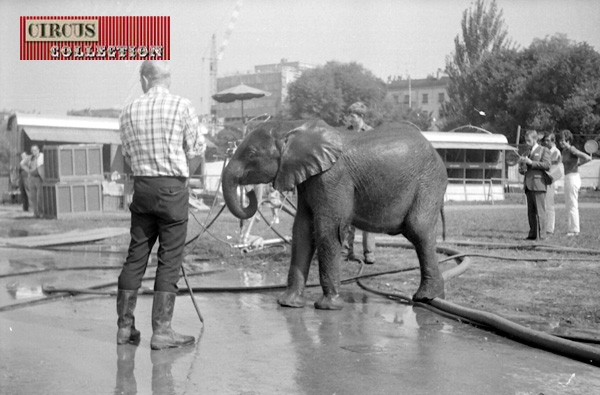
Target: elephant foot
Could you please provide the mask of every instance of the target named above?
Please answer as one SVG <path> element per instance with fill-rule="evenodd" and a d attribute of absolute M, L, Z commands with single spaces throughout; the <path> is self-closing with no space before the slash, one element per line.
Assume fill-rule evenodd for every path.
<path fill-rule="evenodd" d="M 306 303 L 306 299 L 303 295 L 296 292 L 287 291 L 277 299 L 278 304 L 285 307 L 290 307 L 301 308 L 305 307 Z"/>
<path fill-rule="evenodd" d="M 443 280 L 438 281 L 431 281 L 422 283 L 417 291 L 413 296 L 412 300 L 415 302 L 420 302 L 427 303 L 435 298 L 445 299 L 445 295 L 444 284 Z"/>
<path fill-rule="evenodd" d="M 343 309 L 344 305 L 343 301 L 339 295 L 329 296 L 323 295 L 314 305 L 316 309 L 327 310 L 339 310 Z"/>

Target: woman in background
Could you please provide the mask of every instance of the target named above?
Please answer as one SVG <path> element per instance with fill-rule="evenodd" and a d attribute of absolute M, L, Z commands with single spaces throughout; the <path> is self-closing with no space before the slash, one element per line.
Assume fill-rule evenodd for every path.
<path fill-rule="evenodd" d="M 568 130 L 561 130 L 558 137 L 558 142 L 561 149 L 565 177 L 564 182 L 565 206 L 567 210 L 568 220 L 568 231 L 567 236 L 578 236 L 580 231 L 578 204 L 578 196 L 581 185 L 581 179 L 578 170 L 579 164 L 584 164 L 592 160 L 591 156 L 579 150 L 572 145 L 573 141 L 573 134 Z"/>

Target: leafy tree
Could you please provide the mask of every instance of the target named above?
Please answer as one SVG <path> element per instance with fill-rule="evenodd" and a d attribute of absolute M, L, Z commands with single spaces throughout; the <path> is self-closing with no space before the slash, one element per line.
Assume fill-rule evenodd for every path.
<path fill-rule="evenodd" d="M 450 100 L 443 105 L 441 113 L 446 119 L 445 129 L 448 129 L 474 121 L 478 125 L 484 120 L 472 119 L 477 108 L 477 91 L 473 91 L 474 85 L 469 79 L 470 73 L 477 67 L 487 54 L 499 52 L 513 47 L 511 40 L 507 39 L 508 34 L 501 10 L 498 10 L 495 0 L 487 8 L 484 0 L 478 0 L 471 8 L 464 11 L 461 23 L 462 37 L 456 36 L 455 41 L 455 50 L 452 56 L 446 59 L 446 72 L 450 78 L 448 92 Z"/>
<path fill-rule="evenodd" d="M 588 82 L 582 86 L 576 88 L 573 93 L 564 103 L 564 115 L 562 123 L 567 128 L 580 135 L 579 142 L 595 136 L 596 140 L 600 138 L 600 80 L 596 80 Z"/>
<path fill-rule="evenodd" d="M 298 79 L 290 84 L 288 88 L 288 110 L 291 118 L 302 119 L 318 117 L 335 126 L 341 125 L 344 121 L 344 116 L 347 109 L 354 102 L 362 100 L 372 112 L 379 107 L 385 95 L 385 83 L 371 72 L 358 63 L 343 63 L 332 61 L 321 67 L 305 71 Z M 366 118 L 368 124 L 374 116 L 369 113 Z"/>
<path fill-rule="evenodd" d="M 530 67 L 530 72 L 515 96 L 512 105 L 518 121 L 530 128 L 555 131 L 566 128 L 571 130 L 575 135 L 582 134 L 588 135 L 600 133 L 600 54 L 586 43 L 575 43 L 561 33 L 552 37 L 534 40 L 530 47 L 524 51 L 521 67 Z"/>
<path fill-rule="evenodd" d="M 384 123 L 404 123 L 412 126 L 413 125 L 424 131 L 430 130 L 433 123 L 433 114 L 419 108 L 417 109 L 399 106 L 392 99 L 385 99 L 382 103 L 380 107 L 373 110 L 373 114 L 372 125 L 375 126 Z"/>
<path fill-rule="evenodd" d="M 526 69 L 520 66 L 522 56 L 517 50 L 505 49 L 492 53 L 485 54 L 480 61 L 464 78 L 463 86 L 467 87 L 469 93 L 465 107 L 471 110 L 463 113 L 461 119 L 463 125 L 467 123 L 480 126 L 493 132 L 505 134 L 511 142 L 515 141 L 515 136 L 519 122 L 515 116 L 511 103 L 516 91 L 526 78 Z M 452 125 L 456 127 L 461 125 Z"/>
<path fill-rule="evenodd" d="M 523 50 L 518 49 L 508 40 L 502 17 L 494 1 L 487 10 L 483 0 L 478 0 L 471 9 L 464 12 L 462 22 L 463 40 L 455 38 L 455 51 L 452 57 L 447 59 L 446 71 L 450 77 L 449 94 L 450 101 L 443 105 L 441 115 L 446 118 L 445 130 L 466 124 L 482 126 L 491 131 L 505 134 L 510 142 L 514 142 L 518 126 L 544 131 L 557 131 L 568 127 L 579 142 L 591 136 L 600 134 L 600 55 L 586 43 L 575 43 L 562 34 L 534 40 L 530 46 Z"/>

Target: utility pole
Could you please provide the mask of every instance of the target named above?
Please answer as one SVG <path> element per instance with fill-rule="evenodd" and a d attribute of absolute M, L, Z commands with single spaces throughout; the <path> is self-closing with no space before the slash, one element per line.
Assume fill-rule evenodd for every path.
<path fill-rule="evenodd" d="M 216 123 L 216 103 L 212 97 L 217 91 L 217 80 L 218 62 L 216 48 L 216 35 L 213 33 L 211 42 L 210 63 L 210 72 L 209 76 L 210 80 L 209 85 L 209 92 L 210 110 L 211 120 L 214 120 Z"/>
<path fill-rule="evenodd" d="M 412 109 L 412 99 L 411 82 L 411 78 L 409 73 L 408 76 L 408 83 L 409 101 L 409 109 Z"/>

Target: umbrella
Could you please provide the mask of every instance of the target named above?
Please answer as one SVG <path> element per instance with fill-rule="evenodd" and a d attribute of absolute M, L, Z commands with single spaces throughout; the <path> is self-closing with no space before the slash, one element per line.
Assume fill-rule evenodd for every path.
<path fill-rule="evenodd" d="M 242 121 L 244 121 L 244 110 L 243 101 L 268 96 L 272 93 L 265 91 L 246 85 L 242 83 L 242 84 L 224 90 L 213 95 L 212 98 L 216 101 L 222 103 L 229 103 L 233 102 L 237 100 L 241 101 L 241 109 Z"/>

